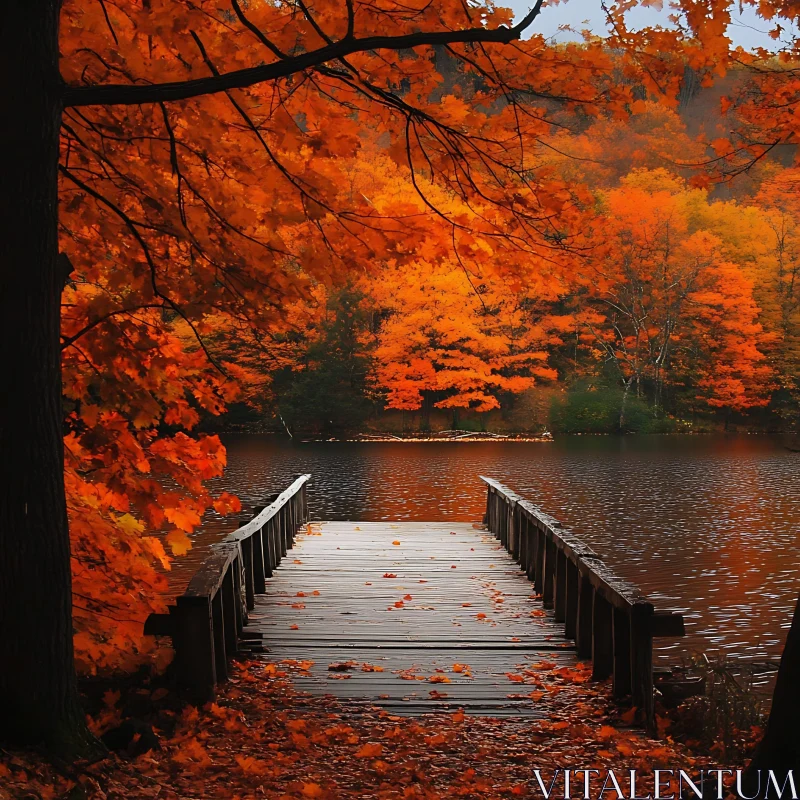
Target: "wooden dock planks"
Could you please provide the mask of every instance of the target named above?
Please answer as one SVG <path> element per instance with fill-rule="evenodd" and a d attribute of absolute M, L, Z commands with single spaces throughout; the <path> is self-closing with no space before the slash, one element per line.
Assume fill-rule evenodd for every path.
<path fill-rule="evenodd" d="M 280 567 L 268 581 L 265 595 L 257 595 L 243 637 L 252 651 L 261 652 L 271 661 L 314 661 L 309 670 L 293 677 L 294 687 L 315 696 L 331 695 L 360 704 L 382 706 L 398 714 L 461 708 L 471 714 L 539 716 L 552 711 L 562 701 L 557 694 L 533 701 L 529 687 L 514 682 L 507 676 L 541 661 L 568 666 L 577 663 L 573 641 L 564 639 L 563 629 L 544 608 L 524 574 L 493 535 L 468 523 L 313 522 L 309 533 L 302 532 Z M 352 666 L 329 671 L 331 663 Z M 383 671 L 364 671 L 379 666 Z"/>

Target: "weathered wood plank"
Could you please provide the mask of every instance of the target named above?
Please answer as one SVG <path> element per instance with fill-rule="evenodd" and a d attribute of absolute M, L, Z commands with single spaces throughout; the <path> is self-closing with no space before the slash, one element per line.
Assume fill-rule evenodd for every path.
<path fill-rule="evenodd" d="M 472 713 L 537 716 L 550 710 L 534 703 L 508 675 L 539 661 L 573 666 L 577 661 L 573 643 L 564 640 L 562 629 L 544 609 L 523 572 L 495 538 L 479 527 L 464 523 L 325 522 L 312 524 L 310 532 L 297 536 L 289 562 L 266 581 L 266 593 L 257 597 L 244 633 L 246 650 L 277 662 L 314 662 L 307 671 L 292 677 L 297 688 L 316 696 L 329 694 L 361 704 L 373 703 L 397 713 L 413 713 L 463 707 Z M 346 675 L 328 670 L 329 663 L 358 662 Z M 520 544 L 522 532 L 507 520 L 505 536 Z M 361 672 L 363 664 L 382 668 L 380 672 Z M 454 665 L 466 665 L 470 678 L 454 670 Z M 406 680 L 409 674 L 424 676 L 426 680 Z"/>

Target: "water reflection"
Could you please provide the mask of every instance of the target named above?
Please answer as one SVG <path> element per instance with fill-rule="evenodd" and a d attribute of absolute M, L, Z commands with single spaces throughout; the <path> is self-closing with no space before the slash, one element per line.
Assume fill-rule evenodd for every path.
<path fill-rule="evenodd" d="M 685 611 L 687 623 L 687 639 L 660 649 L 662 659 L 676 660 L 675 652 L 700 647 L 754 660 L 778 657 L 800 587 L 800 553 L 798 549 L 800 510 L 800 455 L 784 450 L 778 441 L 765 437 L 565 437 L 553 443 L 322 443 L 293 446 L 266 436 L 228 435 L 229 470 L 218 484 L 240 495 L 246 508 L 288 484 L 296 473 L 313 472 L 309 493 L 310 510 L 315 519 L 404 520 L 478 520 L 483 513 L 484 493 L 477 474 L 486 474 L 505 482 L 572 527 L 613 565 L 618 574 L 636 583 L 657 602 Z M 232 522 L 210 515 L 196 539 L 196 548 L 177 568 L 172 581 L 177 588 L 203 555 L 204 547 L 232 528 Z"/>

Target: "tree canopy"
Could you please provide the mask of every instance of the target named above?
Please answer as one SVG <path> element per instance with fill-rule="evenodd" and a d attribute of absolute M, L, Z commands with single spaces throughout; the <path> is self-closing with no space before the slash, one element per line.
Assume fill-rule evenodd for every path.
<path fill-rule="evenodd" d="M 220 438 L 196 431 L 203 418 L 223 413 L 228 403 L 278 393 L 272 374 L 314 368 L 321 343 L 354 333 L 325 326 L 326 309 L 343 286 L 358 287 L 360 331 L 338 369 L 353 367 L 354 349 L 365 345 L 374 369 L 357 381 L 358 391 L 380 392 L 389 406 L 490 409 L 539 381 L 565 379 L 569 335 L 590 360 L 613 362 L 625 387 L 649 382 L 660 410 L 666 385 L 690 387 L 694 401 L 737 411 L 766 404 L 772 387 L 787 417 L 797 405 L 798 297 L 793 170 L 771 171 L 752 197 L 724 202 L 702 192 L 718 178 L 731 181 L 797 135 L 797 42 L 780 39 L 799 11 L 783 0 L 754 3 L 765 20 L 775 17 L 780 56 L 729 51 L 729 2 L 681 0 L 670 26 L 634 31 L 626 23 L 627 0 L 608 6 L 609 36 L 557 44 L 535 32 L 541 0 L 518 23 L 493 3 L 374 0 L 265 2 L 190 0 L 50 0 L 34 12 L 16 3 L 4 29 L 3 95 L 20 119 L 5 135 L 3 231 L 14 268 L 4 279 L 4 340 L 19 392 L 3 402 L 3 442 L 12 452 L 27 450 L 23 475 L 8 474 L 3 525 L 24 535 L 0 590 L 0 621 L 17 635 L 20 581 L 40 588 L 34 608 L 71 595 L 79 669 L 129 669 L 154 655 L 141 627 L 146 614 L 163 607 L 164 569 L 192 545 L 189 536 L 207 510 L 238 512 L 239 500 L 206 487 L 226 466 Z M 688 69 L 707 88 L 731 68 L 750 69 L 745 86 L 721 104 L 732 120 L 730 135 L 708 143 L 684 131 L 674 111 Z M 50 634 L 44 626 L 19 639 L 32 656 L 15 670 L 18 684 Z M 67 550 L 64 489 L 71 541 L 72 588 L 59 569 Z M 71 628 L 66 599 L 52 614 L 60 637 Z M 42 693 L 30 728 L 40 735 L 49 703 Z M 71 661 L 72 643 L 52 653 L 53 664 Z M 10 679 L 0 685 L 0 702 L 16 697 Z"/>

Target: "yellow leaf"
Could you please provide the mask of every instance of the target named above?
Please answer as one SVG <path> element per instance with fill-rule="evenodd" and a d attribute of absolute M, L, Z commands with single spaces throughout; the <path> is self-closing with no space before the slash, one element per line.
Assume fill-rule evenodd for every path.
<path fill-rule="evenodd" d="M 117 518 L 117 524 L 126 534 L 131 535 L 142 532 L 145 526 L 131 515 L 126 513 Z"/>
<path fill-rule="evenodd" d="M 174 555 L 179 556 L 184 555 L 191 549 L 192 545 L 191 541 L 187 535 L 183 531 L 175 529 L 167 534 L 166 539 Z"/>

